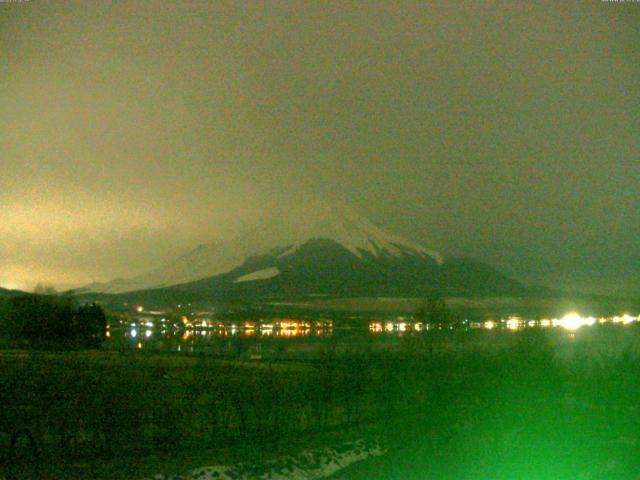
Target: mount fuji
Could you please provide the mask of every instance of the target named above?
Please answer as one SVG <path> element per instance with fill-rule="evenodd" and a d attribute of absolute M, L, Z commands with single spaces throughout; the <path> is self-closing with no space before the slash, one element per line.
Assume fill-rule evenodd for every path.
<path fill-rule="evenodd" d="M 446 259 L 436 252 L 382 229 L 344 205 L 321 202 L 314 202 L 272 212 L 273 217 L 232 240 L 201 245 L 184 255 L 160 267 L 132 278 L 92 284 L 84 288 L 84 292 L 118 294 L 147 290 L 160 290 L 172 293 L 172 297 L 180 293 L 208 297 L 229 296 L 252 297 L 329 296 L 418 296 L 435 290 L 449 294 L 501 294 L 521 291 L 525 287 L 488 266 L 470 259 Z"/>

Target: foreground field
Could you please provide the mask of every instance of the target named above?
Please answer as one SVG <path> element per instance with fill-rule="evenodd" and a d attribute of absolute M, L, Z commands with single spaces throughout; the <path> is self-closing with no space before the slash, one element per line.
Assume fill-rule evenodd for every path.
<path fill-rule="evenodd" d="M 359 438 L 382 441 L 388 454 L 353 466 L 342 474 L 343 478 L 498 479 L 531 478 L 636 479 L 640 464 L 635 453 L 640 447 L 640 329 L 636 327 L 598 326 L 569 334 L 561 331 L 487 332 L 463 340 L 453 334 L 417 335 L 404 338 L 402 348 L 393 352 L 352 351 L 312 361 L 235 362 L 195 356 L 130 353 L 42 353 L 8 352 L 0 356 L 3 446 L 6 454 L 11 432 L 27 429 L 38 445 L 37 454 L 23 437 L 11 459 L 4 455 L 4 466 L 28 478 L 78 478 L 137 479 L 157 473 L 176 474 L 207 465 L 260 462 L 312 448 L 322 448 Z M 444 348 L 464 341 L 463 347 Z"/>

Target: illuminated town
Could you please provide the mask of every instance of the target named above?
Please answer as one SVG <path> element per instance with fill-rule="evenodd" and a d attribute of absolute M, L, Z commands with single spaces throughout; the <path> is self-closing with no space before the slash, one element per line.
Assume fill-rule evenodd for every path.
<path fill-rule="evenodd" d="M 281 337 L 288 338 L 332 335 L 336 329 L 361 330 L 363 323 L 347 326 L 334 324 L 334 320 L 322 319 L 309 319 L 275 318 L 239 321 L 223 320 L 216 318 L 216 311 L 198 310 L 178 314 L 173 310 L 147 310 L 142 306 L 136 306 L 133 313 L 119 316 L 117 321 L 108 325 L 107 338 L 111 337 L 114 327 L 127 330 L 126 336 L 136 341 L 141 348 L 142 342 L 155 334 L 166 335 L 178 335 L 185 341 L 194 336 L 204 336 Z M 370 334 L 406 334 L 420 332 L 424 333 L 444 330 L 471 331 L 515 331 L 538 328 L 559 328 L 572 332 L 584 327 L 596 325 L 617 325 L 626 326 L 640 321 L 640 315 L 634 316 L 627 313 L 607 317 L 582 316 L 574 311 L 559 318 L 548 318 L 528 319 L 516 316 L 495 319 L 473 320 L 465 319 L 442 324 L 417 321 L 413 316 L 399 316 L 382 320 L 372 320 L 364 322 L 367 326 Z"/>

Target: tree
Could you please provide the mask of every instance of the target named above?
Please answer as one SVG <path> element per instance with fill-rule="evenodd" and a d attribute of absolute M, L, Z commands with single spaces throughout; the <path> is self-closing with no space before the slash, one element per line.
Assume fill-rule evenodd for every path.
<path fill-rule="evenodd" d="M 451 322 L 451 317 L 448 311 L 443 297 L 436 294 L 430 294 L 424 301 L 414 316 L 432 328 L 439 328 L 448 327 Z"/>
<path fill-rule="evenodd" d="M 79 346 L 87 348 L 100 348 L 101 345 L 105 338 L 107 322 L 106 316 L 102 308 L 94 303 L 80 306 L 74 316 L 74 327 L 76 339 Z"/>
<path fill-rule="evenodd" d="M 48 296 L 42 295 L 22 295 L 8 300 L 5 310 L 4 330 L 12 341 L 35 348 L 75 349 L 82 348 L 99 348 L 106 334 L 106 317 L 102 308 L 94 304 L 78 306 L 71 297 Z"/>
<path fill-rule="evenodd" d="M 34 293 L 40 295 L 55 295 L 57 292 L 53 285 L 47 283 L 39 282 L 34 289 Z"/>

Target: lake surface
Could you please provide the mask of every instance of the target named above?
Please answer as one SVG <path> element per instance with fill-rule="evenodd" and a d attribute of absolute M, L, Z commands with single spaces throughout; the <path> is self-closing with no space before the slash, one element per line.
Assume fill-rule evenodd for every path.
<path fill-rule="evenodd" d="M 133 349 L 170 352 L 252 357 L 256 359 L 264 357 L 282 357 L 291 354 L 316 354 L 325 351 L 342 351 L 354 348 L 363 348 L 369 343 L 390 346 L 394 341 L 390 332 L 383 336 L 371 332 L 366 324 L 354 327 L 336 327 L 327 323 L 315 325 L 310 322 L 288 320 L 284 322 L 274 322 L 258 324 L 248 322 L 223 324 L 215 327 L 178 328 L 174 327 L 160 328 L 145 323 L 121 327 L 109 328 L 105 349 Z M 396 337 L 402 332 L 396 332 Z"/>
<path fill-rule="evenodd" d="M 329 320 L 285 319 L 275 319 L 260 321 L 214 321 L 193 325 L 170 324 L 163 319 L 146 317 L 132 317 L 110 326 L 107 332 L 106 349 L 119 350 L 134 350 L 227 356 L 257 359 L 314 356 L 330 353 L 360 353 L 368 351 L 433 348 L 434 343 L 439 350 L 466 352 L 473 348 L 508 346 L 515 341 L 514 333 L 527 329 L 541 329 L 557 332 L 556 337 L 569 340 L 574 339 L 578 331 L 585 332 L 604 325 L 626 328 L 638 322 L 639 317 L 617 316 L 597 319 L 569 314 L 561 319 L 540 319 L 532 320 L 513 317 L 498 320 L 464 321 L 454 330 L 444 327 L 437 328 L 403 317 L 393 320 L 360 320 L 350 323 L 335 323 Z"/>

